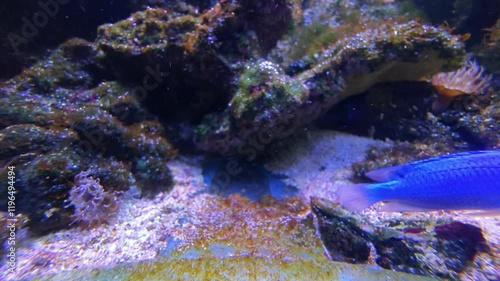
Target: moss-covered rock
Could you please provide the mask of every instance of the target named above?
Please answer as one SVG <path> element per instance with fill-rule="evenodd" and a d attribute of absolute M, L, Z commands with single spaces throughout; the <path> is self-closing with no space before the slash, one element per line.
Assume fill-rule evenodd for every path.
<path fill-rule="evenodd" d="M 230 114 L 230 117 L 218 117 L 214 120 L 229 120 L 232 125 L 224 127 L 231 128 L 233 135 L 224 137 L 230 139 L 225 148 L 225 152 L 234 153 L 253 134 L 285 125 L 285 134 L 282 127 L 268 139 L 276 139 L 288 136 L 295 130 L 315 119 L 340 101 L 350 96 L 359 94 L 378 83 L 398 81 L 416 81 L 427 75 L 431 75 L 442 69 L 457 67 L 463 59 L 463 45 L 458 37 L 451 36 L 444 30 L 412 21 L 404 24 L 387 24 L 375 29 L 364 31 L 353 36 L 349 36 L 314 56 L 307 58 L 308 69 L 301 72 L 292 77 L 283 74 L 279 67 L 270 62 L 260 62 L 247 65 L 242 71 L 237 84 L 238 88 L 230 103 L 229 110 L 220 115 Z M 216 146 L 210 145 L 212 138 L 220 141 L 220 131 L 206 132 L 206 125 L 202 135 L 198 134 L 199 147 L 207 151 L 218 152 Z M 222 127 L 213 124 L 212 128 Z"/>
<path fill-rule="evenodd" d="M 21 125 L 12 125 L 0 131 L 0 155 L 5 158 L 10 158 L 22 154 L 37 152 L 45 153 L 54 149 L 62 145 L 69 145 L 77 139 L 76 133 L 66 128 L 60 129 L 47 129 L 31 124 L 23 124 Z"/>
<path fill-rule="evenodd" d="M 125 191 L 137 184 L 142 190 L 144 195 L 169 190 L 173 184 L 170 172 L 166 164 L 177 152 L 165 136 L 162 126 L 142 105 L 140 100 L 131 89 L 114 82 L 102 82 L 110 74 L 100 62 L 100 54 L 93 44 L 82 40 L 74 39 L 62 45 L 47 57 L 20 75 L 2 84 L 0 91 L 0 119 L 0 159 L 16 167 L 18 174 L 16 181 L 22 203 L 19 212 L 28 216 L 30 229 L 37 233 L 41 233 L 70 226 L 73 208 L 67 203 L 68 194 L 74 184 L 74 175 L 88 170 L 94 178 L 98 178 L 107 191 Z"/>
<path fill-rule="evenodd" d="M 11 83 L 15 86 L 17 91 L 24 91 L 28 90 L 45 95 L 60 99 L 67 98 L 67 90 L 81 90 L 93 87 L 101 79 L 106 76 L 104 66 L 100 64 L 98 51 L 95 45 L 82 39 L 75 38 L 67 41 L 62 44 L 46 58 L 40 61 L 13 79 Z"/>
<path fill-rule="evenodd" d="M 250 1 L 222 1 L 205 10 L 188 9 L 177 2 L 167 9 L 163 8 L 148 9 L 135 13 L 129 18 L 114 24 L 104 25 L 99 28 L 97 42 L 113 72 L 121 82 L 134 86 L 141 86 L 147 90 L 143 94 L 145 105 L 163 120 L 185 121 L 198 123 L 204 115 L 225 107 L 231 96 L 233 79 L 241 59 L 263 56 L 276 45 L 277 40 L 287 31 L 292 21 L 292 6 L 287 0 L 265 1 Z"/>

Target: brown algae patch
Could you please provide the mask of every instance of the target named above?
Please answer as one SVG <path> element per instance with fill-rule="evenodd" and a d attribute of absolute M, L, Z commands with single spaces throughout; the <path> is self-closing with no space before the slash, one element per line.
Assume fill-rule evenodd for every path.
<path fill-rule="evenodd" d="M 309 212 L 309 206 L 303 203 L 300 199 L 292 197 L 279 201 L 272 198 L 266 198 L 260 202 L 254 202 L 238 194 L 232 194 L 227 198 L 217 197 L 207 198 L 203 213 L 198 216 L 192 227 L 187 229 L 185 245 L 191 250 L 193 245 L 196 249 L 208 250 L 208 255 L 220 256 L 211 246 L 217 243 L 230 246 L 226 250 L 230 256 L 257 256 L 290 259 L 296 258 L 295 252 L 301 252 L 303 248 L 311 249 L 320 247 L 319 241 L 316 237 Z M 321 251 L 313 251 L 309 254 L 321 254 Z"/>

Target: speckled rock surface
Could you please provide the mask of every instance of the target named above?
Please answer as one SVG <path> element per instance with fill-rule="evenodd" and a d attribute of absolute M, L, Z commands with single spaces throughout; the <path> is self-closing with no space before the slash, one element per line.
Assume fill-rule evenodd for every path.
<path fill-rule="evenodd" d="M 15 166 L 17 172 L 16 183 L 20 197 L 19 211 L 28 216 L 30 229 L 38 234 L 70 225 L 72 208 L 66 201 L 67 195 L 73 184 L 74 176 L 82 171 L 89 170 L 94 177 L 99 178 L 107 190 L 124 191 L 135 185 L 144 188 L 144 194 L 152 193 L 171 187 L 171 175 L 165 163 L 177 153 L 164 135 L 162 126 L 141 107 L 138 99 L 130 93 L 130 89 L 113 82 L 100 82 L 110 75 L 100 62 L 99 53 L 94 44 L 80 39 L 72 39 L 61 46 L 45 59 L 26 70 L 20 75 L 2 84 L 0 91 L 1 106 L 0 137 L 0 157 L 6 166 Z M 4 204 L 7 197 L 1 197 Z"/>
<path fill-rule="evenodd" d="M 488 252 L 485 239 L 480 228 L 452 220 L 430 221 L 386 222 L 387 227 L 377 226 L 344 210 L 341 206 L 322 199 L 312 197 L 311 202 L 312 209 L 317 218 L 318 230 L 330 257 L 336 261 L 343 261 L 353 263 L 366 263 L 371 259 L 384 268 L 416 274 L 451 280 L 459 280 L 459 273 L 463 272 L 469 262 L 473 261 L 478 252 Z M 434 253 L 431 259 L 429 252 Z"/>
<path fill-rule="evenodd" d="M 285 76 L 279 66 L 270 62 L 260 62 L 248 65 L 241 78 L 246 79 L 238 83 L 239 88 L 230 102 L 229 110 L 221 113 L 207 116 L 198 128 L 196 140 L 198 147 L 206 151 L 229 154 L 243 151 L 248 139 L 263 137 L 258 134 L 266 135 L 266 141 L 285 137 L 325 112 L 338 102 L 352 95 L 359 94 L 377 83 L 392 81 L 415 81 L 426 75 L 439 71 L 444 67 L 453 67 L 461 60 L 463 53 L 462 45 L 458 38 L 448 35 L 445 31 L 415 22 L 403 24 L 388 24 L 378 28 L 361 32 L 351 37 L 347 37 L 310 59 L 309 69 L 301 72 L 292 77 Z M 251 114 L 254 108 L 259 108 L 259 114 Z M 261 67 L 259 71 L 252 70 L 257 66 Z M 279 86 L 285 83 L 290 86 L 284 87 Z"/>

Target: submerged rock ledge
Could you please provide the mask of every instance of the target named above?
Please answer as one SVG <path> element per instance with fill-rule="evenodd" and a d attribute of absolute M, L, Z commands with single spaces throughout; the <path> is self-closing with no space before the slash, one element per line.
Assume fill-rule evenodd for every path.
<path fill-rule="evenodd" d="M 370 29 L 339 41 L 321 53 L 306 59 L 310 68 L 292 77 L 288 76 L 281 67 L 271 62 L 262 60 L 247 63 L 237 82 L 237 89 L 229 104 L 229 108 L 221 113 L 208 115 L 197 129 L 196 141 L 199 148 L 206 151 L 229 155 L 241 151 L 247 139 L 258 134 L 267 141 L 286 137 L 302 126 L 313 120 L 339 102 L 349 96 L 361 93 L 377 83 L 399 81 L 415 81 L 442 70 L 456 68 L 463 61 L 464 49 L 459 37 L 448 34 L 445 30 L 412 21 L 404 24 L 384 25 L 376 29 Z"/>

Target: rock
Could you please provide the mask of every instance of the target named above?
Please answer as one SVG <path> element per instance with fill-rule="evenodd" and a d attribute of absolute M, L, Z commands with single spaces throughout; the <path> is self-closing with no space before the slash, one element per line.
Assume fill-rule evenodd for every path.
<path fill-rule="evenodd" d="M 165 136 L 162 126 L 142 105 L 131 89 L 114 82 L 100 82 L 111 75 L 101 63 L 100 55 L 94 44 L 78 39 L 72 39 L 59 47 L 49 56 L 18 76 L 2 84 L 0 88 L 0 114 L 2 118 L 0 124 L 0 159 L 15 166 L 19 172 L 16 178 L 16 185 L 22 197 L 19 212 L 27 215 L 30 229 L 37 234 L 68 227 L 72 221 L 72 208 L 66 201 L 76 174 L 90 169 L 92 176 L 98 179 L 106 190 L 123 192 L 136 185 L 142 188 L 143 195 L 155 194 L 160 191 L 168 191 L 172 186 L 172 178 L 166 163 L 178 153 Z"/>
<path fill-rule="evenodd" d="M 370 257 L 371 247 L 371 240 L 368 234 L 358 226 L 360 222 L 347 212 L 342 212 L 341 206 L 334 206 L 326 212 L 323 211 L 316 206 L 321 204 L 316 201 L 322 200 L 314 198 L 312 202 L 311 207 L 318 221 L 318 231 L 321 235 L 322 240 L 328 252 L 330 258 L 335 261 L 354 263 L 362 263 L 367 262 Z"/>
<path fill-rule="evenodd" d="M 297 129 L 312 121 L 343 99 L 361 93 L 377 83 L 400 81 L 415 81 L 426 75 L 434 73 L 445 67 L 456 67 L 463 57 L 463 46 L 457 37 L 450 36 L 443 30 L 413 22 L 402 24 L 390 24 L 371 30 L 367 30 L 341 40 L 329 48 L 309 59 L 310 68 L 290 77 L 283 73 L 279 66 L 270 62 L 259 61 L 255 64 L 249 63 L 244 69 L 238 81 L 236 93 L 230 102 L 229 110 L 207 116 L 200 126 L 196 139 L 198 147 L 206 151 L 229 154 L 240 153 L 250 136 L 267 135 L 268 142 L 288 136 Z M 219 124 L 217 120 L 224 120 L 225 125 Z M 224 146 L 223 152 L 217 149 Z M 212 132 L 208 128 L 216 128 Z"/>
<path fill-rule="evenodd" d="M 475 226 L 456 221 L 401 221 L 395 220 L 376 223 L 369 222 L 364 218 L 348 212 L 341 206 L 323 199 L 312 197 L 311 202 L 312 210 L 317 219 L 317 226 L 318 232 L 332 260 L 356 263 L 365 263 L 372 259 L 383 268 L 431 277 L 458 280 L 459 273 L 463 272 L 478 252 L 484 252 L 488 251 L 481 229 Z"/>

